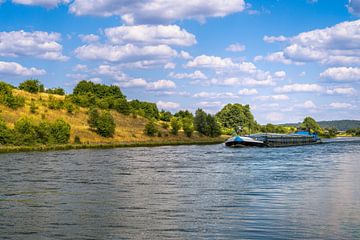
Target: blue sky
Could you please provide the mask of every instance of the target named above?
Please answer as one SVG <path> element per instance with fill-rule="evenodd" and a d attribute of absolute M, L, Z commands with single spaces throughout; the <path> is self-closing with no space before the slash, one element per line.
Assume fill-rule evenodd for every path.
<path fill-rule="evenodd" d="M 12 0 L 0 0 L 0 79 L 16 85 L 25 79 L 34 78 L 41 80 L 47 87 L 64 87 L 69 93 L 77 82 L 84 79 L 102 83 L 118 85 L 129 99 L 137 99 L 156 102 L 159 107 L 173 112 L 182 109 L 195 110 L 200 107 L 213 114 L 227 103 L 250 104 L 257 121 L 263 124 L 270 122 L 274 123 L 297 122 L 309 115 L 318 120 L 351 119 L 360 119 L 359 109 L 360 59 L 360 0 L 262 0 L 199 0 L 190 2 L 177 0 Z"/>

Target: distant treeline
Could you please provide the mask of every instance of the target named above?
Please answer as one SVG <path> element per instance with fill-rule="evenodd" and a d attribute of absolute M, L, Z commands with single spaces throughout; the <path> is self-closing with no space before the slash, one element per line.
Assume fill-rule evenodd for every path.
<path fill-rule="evenodd" d="M 340 131 L 346 131 L 352 129 L 360 128 L 360 120 L 335 120 L 331 121 L 319 121 L 318 124 L 323 128 L 334 128 Z M 287 123 L 289 124 L 284 124 L 282 125 L 289 126 L 293 126 L 297 127 L 300 126 L 301 123 Z"/>

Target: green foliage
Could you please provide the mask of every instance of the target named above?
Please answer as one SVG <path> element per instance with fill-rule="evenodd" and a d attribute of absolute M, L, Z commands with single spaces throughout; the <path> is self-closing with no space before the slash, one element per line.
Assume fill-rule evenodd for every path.
<path fill-rule="evenodd" d="M 172 116 L 171 112 L 163 110 L 161 110 L 161 112 L 159 114 L 159 120 L 161 120 L 166 122 L 170 122 L 170 121 L 172 117 Z"/>
<path fill-rule="evenodd" d="M 221 131 L 220 126 L 215 117 L 210 114 L 206 114 L 202 109 L 198 109 L 196 112 L 194 120 L 195 129 L 200 133 L 206 136 L 215 137 L 221 135 Z"/>
<path fill-rule="evenodd" d="M 242 127 L 245 134 L 252 132 L 257 131 L 259 127 L 252 114 L 250 110 L 250 106 L 248 105 L 234 104 L 227 104 L 221 111 L 216 114 L 216 116 L 219 121 L 221 125 L 225 130 L 227 129 L 231 129 L 232 131 L 236 130 L 240 127 Z"/>
<path fill-rule="evenodd" d="M 75 135 L 74 140 L 74 144 L 81 144 L 81 141 L 79 136 L 77 135 Z"/>
<path fill-rule="evenodd" d="M 183 119 L 186 118 L 193 119 L 194 117 L 192 113 L 187 110 L 181 110 L 173 115 L 176 117 L 181 118 Z"/>
<path fill-rule="evenodd" d="M 32 145 L 36 144 L 38 137 L 37 133 L 37 129 L 38 129 L 36 125 L 30 118 L 24 117 L 25 118 L 20 118 L 15 124 L 15 125 L 14 129 L 17 136 L 16 135 L 15 144 L 18 145 Z"/>
<path fill-rule="evenodd" d="M 97 132 L 100 136 L 107 137 L 112 137 L 115 132 L 116 125 L 115 121 L 113 117 L 109 111 L 102 112 L 98 113 L 100 112 L 95 108 L 91 108 L 88 113 L 89 116 L 88 121 L 89 126 Z"/>
<path fill-rule="evenodd" d="M 174 117 L 172 118 L 171 118 L 170 122 L 171 128 L 171 132 L 173 135 L 177 135 L 179 130 L 180 130 L 181 126 L 181 122 L 178 118 Z"/>
<path fill-rule="evenodd" d="M 188 118 L 183 118 L 182 121 L 182 127 L 186 136 L 189 137 L 191 137 L 193 133 L 194 129 L 193 123 L 193 119 L 186 117 Z"/>
<path fill-rule="evenodd" d="M 266 124 L 268 125 L 262 126 L 261 127 L 261 131 L 267 133 L 289 133 L 294 132 L 295 129 L 291 127 L 290 128 L 285 126 L 271 124 L 271 123 Z"/>
<path fill-rule="evenodd" d="M 35 114 L 38 108 L 37 107 L 34 100 L 32 98 L 30 105 L 30 112 L 34 114 Z"/>
<path fill-rule="evenodd" d="M 31 79 L 32 80 L 27 80 L 21 83 L 20 82 L 19 89 L 32 93 L 44 92 L 44 86 L 39 80 Z"/>
<path fill-rule="evenodd" d="M 322 137 L 331 138 L 333 138 L 337 136 L 338 129 L 337 131 L 337 129 L 332 127 L 333 128 L 325 128 L 323 132 Z"/>
<path fill-rule="evenodd" d="M 62 88 L 54 88 L 50 89 L 46 89 L 46 90 L 45 92 L 49 94 L 62 95 L 62 96 L 65 95 L 65 90 Z"/>
<path fill-rule="evenodd" d="M 300 127 L 304 129 L 308 129 L 310 131 L 316 133 L 320 133 L 320 135 L 323 131 L 319 124 L 312 118 L 310 117 L 306 117 L 303 122 L 300 126 Z"/>
<path fill-rule="evenodd" d="M 96 131 L 98 134 L 104 137 L 111 137 L 114 135 L 115 131 L 116 125 L 115 121 L 113 117 L 109 111 L 105 111 L 100 114 L 97 122 Z"/>
<path fill-rule="evenodd" d="M 72 114 L 73 114 L 75 110 L 75 106 L 70 102 L 69 101 L 65 101 L 64 104 L 64 106 L 67 111 L 67 113 Z"/>
<path fill-rule="evenodd" d="M 131 108 L 129 102 L 125 99 L 126 98 L 122 99 L 118 98 L 120 99 L 115 99 L 113 103 L 113 109 L 117 110 L 116 111 L 125 115 L 129 115 L 131 112 Z"/>
<path fill-rule="evenodd" d="M 149 136 L 155 136 L 155 135 L 158 131 L 157 127 L 154 121 L 150 121 L 145 125 L 144 132 L 145 134 Z"/>
<path fill-rule="evenodd" d="M 0 120 L 0 145 L 3 145 L 12 143 L 13 132 L 6 126 L 5 122 L 1 119 Z"/>
<path fill-rule="evenodd" d="M 354 129 L 350 129 L 346 131 L 346 133 L 351 135 L 355 137 L 360 137 L 360 128 L 352 128 Z"/>
<path fill-rule="evenodd" d="M 125 98 L 120 89 L 118 86 L 109 86 L 102 84 L 97 84 L 90 81 L 80 81 L 74 89 L 73 92 L 74 95 L 93 95 L 97 98 L 113 97 L 114 98 Z"/>
<path fill-rule="evenodd" d="M 9 84 L 0 81 L 0 104 L 2 104 L 8 107 L 13 109 L 17 109 L 24 106 L 25 104 L 25 98 L 20 96 L 14 96 L 12 92 L 12 90 L 14 87 Z"/>
<path fill-rule="evenodd" d="M 130 102 L 129 102 L 132 109 L 136 111 L 136 113 L 149 119 L 159 119 L 159 112 L 156 104 L 154 103 L 146 102 L 142 102 L 138 100 L 134 100 Z"/>
<path fill-rule="evenodd" d="M 49 96 L 48 103 L 48 108 L 54 110 L 59 110 L 64 108 L 64 101 L 60 100 L 57 99 L 52 96 Z"/>
<path fill-rule="evenodd" d="M 70 125 L 63 120 L 59 119 L 50 125 L 50 130 L 51 140 L 56 144 L 66 144 L 69 142 L 70 136 L 70 132 L 71 128 Z"/>

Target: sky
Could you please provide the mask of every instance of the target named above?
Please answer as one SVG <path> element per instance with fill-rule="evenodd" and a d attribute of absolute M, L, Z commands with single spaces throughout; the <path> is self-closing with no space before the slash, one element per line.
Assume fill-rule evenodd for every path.
<path fill-rule="evenodd" d="M 201 108 L 211 113 L 215 113 L 228 103 L 249 104 L 256 119 L 260 124 L 299 122 L 307 115 L 319 120 L 360 119 L 360 19 L 360 0 L 195 0 L 191 1 L 173 0 L 0 0 L 0 80 L 16 85 L 27 79 L 39 79 L 47 87 L 63 87 L 69 94 L 80 80 L 119 86 L 127 98 L 155 102 L 159 108 L 175 112 L 182 109 L 194 110 Z"/>

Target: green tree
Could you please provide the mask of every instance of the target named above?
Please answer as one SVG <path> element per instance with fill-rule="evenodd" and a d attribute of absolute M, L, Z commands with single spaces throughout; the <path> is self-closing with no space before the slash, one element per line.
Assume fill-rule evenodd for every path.
<path fill-rule="evenodd" d="M 183 118 L 182 121 L 182 127 L 186 136 L 189 137 L 191 137 L 193 133 L 194 129 L 193 123 L 193 119 L 186 117 L 188 118 Z"/>
<path fill-rule="evenodd" d="M 194 124 L 195 130 L 199 132 L 200 134 L 207 135 L 207 116 L 206 112 L 201 109 L 198 109 L 195 114 L 194 120 Z"/>
<path fill-rule="evenodd" d="M 115 131 L 116 125 L 115 121 L 113 117 L 109 111 L 105 111 L 100 114 L 96 123 L 96 132 L 100 135 L 104 137 L 111 137 L 114 135 Z"/>
<path fill-rule="evenodd" d="M 309 131 L 316 133 L 320 133 L 320 135 L 323 131 L 319 124 L 312 118 L 310 117 L 306 117 L 303 122 L 300 126 L 301 128 L 311 130 Z"/>
<path fill-rule="evenodd" d="M 0 118 L 0 145 L 3 145 L 12 143 L 12 139 L 13 135 L 12 131 L 6 125 L 4 121 Z"/>
<path fill-rule="evenodd" d="M 97 109 L 95 108 L 90 108 L 88 112 L 88 122 L 89 126 L 93 129 L 96 129 L 97 127 L 97 123 L 99 119 L 99 113 Z"/>
<path fill-rule="evenodd" d="M 69 124 L 63 120 L 59 119 L 52 123 L 50 127 L 51 135 L 53 143 L 58 144 L 66 144 L 69 142 L 70 136 L 70 132 L 71 128 Z"/>
<path fill-rule="evenodd" d="M 206 129 L 206 133 L 205 135 L 212 137 L 216 137 L 221 135 L 221 128 L 215 117 L 210 114 L 207 114 L 206 121 L 207 126 Z"/>
<path fill-rule="evenodd" d="M 173 117 L 171 113 L 171 112 L 163 110 L 161 110 L 159 114 L 159 119 L 166 122 L 170 122 L 171 118 Z"/>
<path fill-rule="evenodd" d="M 145 125 L 144 132 L 145 134 L 149 136 L 155 136 L 155 135 L 158 131 L 157 127 L 154 121 L 150 121 Z"/>
<path fill-rule="evenodd" d="M 61 95 L 65 95 L 65 91 L 64 89 L 59 87 L 60 88 L 54 88 L 46 89 L 46 91 L 44 92 L 51 94 Z"/>
<path fill-rule="evenodd" d="M 177 135 L 179 130 L 180 130 L 181 127 L 181 123 L 179 119 L 175 117 L 174 117 L 172 118 L 171 118 L 170 122 L 171 128 L 171 132 L 173 135 Z"/>
<path fill-rule="evenodd" d="M 33 121 L 29 118 L 25 117 L 24 118 L 20 118 L 15 124 L 15 125 L 14 129 L 16 134 L 16 138 L 15 140 L 17 145 L 35 145 L 38 139 L 37 132 L 37 127 Z"/>
<path fill-rule="evenodd" d="M 125 115 L 129 115 L 131 113 L 131 109 L 130 105 L 126 99 L 115 99 L 113 103 L 113 107 L 116 111 Z"/>
<path fill-rule="evenodd" d="M 32 80 L 27 80 L 21 83 L 20 82 L 19 89 L 32 93 L 44 92 L 44 86 L 39 80 L 31 79 Z"/>

